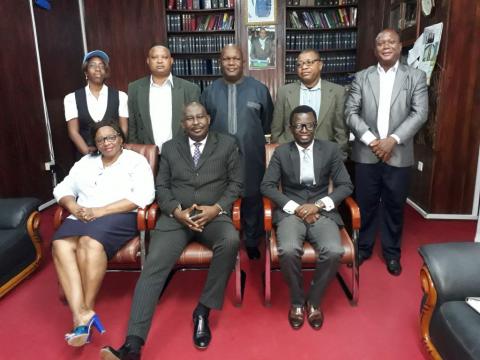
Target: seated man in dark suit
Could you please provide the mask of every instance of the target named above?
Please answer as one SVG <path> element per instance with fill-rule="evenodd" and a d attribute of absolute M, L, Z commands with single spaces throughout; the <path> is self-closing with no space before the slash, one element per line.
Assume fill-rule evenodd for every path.
<path fill-rule="evenodd" d="M 314 110 L 310 106 L 303 105 L 295 108 L 290 115 L 290 127 L 295 140 L 279 146 L 274 152 L 261 185 L 261 192 L 277 205 L 273 220 L 277 228 L 277 235 L 280 267 L 290 291 L 291 305 L 288 317 L 291 326 L 296 330 L 303 325 L 306 310 L 308 321 L 312 328 L 319 329 L 323 323 L 323 314 L 319 306 L 322 297 L 329 282 L 335 275 L 343 252 L 338 226 L 343 224 L 335 206 L 352 193 L 353 186 L 342 160 L 342 154 L 337 144 L 327 141 L 314 139 L 317 118 Z M 306 297 L 304 293 L 301 271 L 301 259 L 304 241 L 310 241 L 318 257 L 311 287 Z M 333 181 L 334 189 L 328 194 L 329 178 Z"/>
<path fill-rule="evenodd" d="M 209 131 L 210 117 L 201 103 L 191 102 L 185 107 L 183 120 L 181 124 L 185 132 L 164 144 L 156 183 L 157 197 L 161 212 L 156 228 L 152 233 L 146 262 L 136 286 L 130 316 L 126 340 L 119 351 L 107 346 L 101 350 L 102 359 L 140 359 L 140 351 L 146 339 L 157 302 L 169 274 L 186 245 L 193 239 L 213 249 L 213 256 L 205 286 L 197 306 L 193 313 L 194 329 L 193 340 L 196 347 L 202 349 L 207 347 L 211 339 L 208 318 L 210 309 L 219 309 L 223 306 L 224 291 L 235 264 L 239 243 L 239 236 L 229 215 L 233 202 L 241 195 L 243 184 L 238 147 L 233 137 Z"/>

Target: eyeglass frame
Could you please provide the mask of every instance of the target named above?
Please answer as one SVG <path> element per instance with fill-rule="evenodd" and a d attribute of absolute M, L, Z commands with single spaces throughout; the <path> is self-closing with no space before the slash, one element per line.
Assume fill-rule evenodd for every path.
<path fill-rule="evenodd" d="M 95 144 L 98 145 L 104 145 L 108 140 L 108 143 L 115 143 L 120 135 L 121 134 L 116 133 L 108 136 L 103 137 L 99 139 L 95 139 Z"/>
<path fill-rule="evenodd" d="M 319 59 L 312 59 L 314 60 L 297 61 L 295 64 L 297 68 L 301 68 L 302 67 L 305 65 L 305 66 L 309 67 L 313 66 L 316 61 L 320 62 L 323 60 Z"/>
<path fill-rule="evenodd" d="M 299 132 L 303 130 L 305 128 L 306 131 L 310 132 L 314 131 L 317 126 L 317 122 L 312 122 L 314 123 L 302 124 L 290 125 L 290 128 L 294 130 L 295 131 Z"/>

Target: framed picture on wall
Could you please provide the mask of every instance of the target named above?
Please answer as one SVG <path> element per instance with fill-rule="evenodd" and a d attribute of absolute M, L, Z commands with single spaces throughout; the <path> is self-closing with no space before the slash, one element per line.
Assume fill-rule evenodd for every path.
<path fill-rule="evenodd" d="M 276 40 L 275 26 L 247 26 L 248 40 L 248 48 L 249 70 L 263 69 L 268 68 L 274 68 L 276 65 Z"/>
<path fill-rule="evenodd" d="M 271 24 L 275 23 L 276 19 L 276 14 L 277 0 L 244 0 L 246 19 L 245 23 L 249 25 L 254 24 L 260 24 L 264 25 Z"/>

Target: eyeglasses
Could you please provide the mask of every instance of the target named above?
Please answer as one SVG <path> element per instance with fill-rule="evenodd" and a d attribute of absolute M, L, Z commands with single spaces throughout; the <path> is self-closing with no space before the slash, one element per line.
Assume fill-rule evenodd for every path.
<path fill-rule="evenodd" d="M 103 144 L 108 142 L 109 143 L 113 143 L 117 140 L 118 136 L 117 134 L 113 134 L 115 135 L 111 135 L 104 137 L 95 139 L 95 143 L 98 145 L 103 145 Z"/>
<path fill-rule="evenodd" d="M 305 65 L 305 66 L 310 67 L 316 62 L 318 61 L 322 61 L 319 59 L 314 59 L 312 60 L 298 61 L 296 62 L 296 66 L 300 68 L 301 67 Z"/>
<path fill-rule="evenodd" d="M 97 69 L 97 68 L 101 70 L 105 70 L 106 67 L 105 66 L 103 63 L 89 63 L 88 66 L 89 69 Z"/>
<path fill-rule="evenodd" d="M 290 127 L 296 131 L 302 131 L 303 127 L 304 128 L 308 131 L 312 131 L 315 129 L 316 125 L 316 123 L 309 123 L 305 124 L 299 124 L 293 125 Z"/>

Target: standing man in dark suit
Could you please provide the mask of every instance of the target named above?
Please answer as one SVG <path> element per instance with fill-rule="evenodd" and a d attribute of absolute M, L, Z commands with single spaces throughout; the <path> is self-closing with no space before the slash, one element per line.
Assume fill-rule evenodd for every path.
<path fill-rule="evenodd" d="M 201 100 L 212 117 L 211 129 L 223 133 L 230 134 L 236 137 L 242 154 L 242 164 L 245 176 L 245 189 L 242 201 L 241 210 L 246 249 L 250 259 L 257 259 L 261 256 L 258 247 L 259 239 L 263 234 L 263 208 L 260 186 L 265 170 L 264 160 L 265 156 L 265 141 L 264 134 L 269 134 L 273 110 L 273 103 L 268 88 L 262 83 L 251 77 L 243 75 L 244 58 L 241 49 L 235 45 L 228 45 L 221 50 L 220 63 L 223 77 L 215 81 L 202 93 Z"/>
<path fill-rule="evenodd" d="M 197 306 L 193 313 L 194 330 L 193 337 L 194 345 L 201 350 L 209 346 L 211 338 L 208 319 L 210 309 L 219 309 L 223 306 L 224 291 L 231 273 L 234 267 L 239 244 L 239 236 L 229 216 L 233 202 L 241 195 L 243 177 L 241 170 L 239 152 L 234 138 L 226 135 L 209 132 L 210 117 L 201 103 L 193 102 L 185 107 L 182 126 L 186 134 L 180 135 L 164 144 L 157 180 L 157 197 L 161 212 L 155 231 L 151 235 L 148 256 L 135 290 L 126 340 L 122 347 L 118 350 L 108 347 L 101 350 L 102 359 L 139 359 L 141 349 L 146 339 L 157 302 L 169 274 L 186 245 L 194 239 L 213 250 L 213 256 L 205 286 Z"/>
<path fill-rule="evenodd" d="M 288 317 L 291 326 L 296 330 L 303 325 L 306 311 L 308 321 L 312 328 L 319 329 L 323 323 L 323 314 L 320 308 L 320 301 L 330 280 L 335 276 L 343 252 L 339 231 L 339 225 L 344 225 L 341 218 L 335 207 L 352 192 L 353 186 L 342 160 L 341 152 L 336 144 L 328 141 L 314 139 L 314 132 L 317 125 L 315 111 L 308 106 L 302 105 L 295 108 L 290 115 L 290 125 L 295 141 L 277 147 L 266 171 L 260 190 L 277 205 L 273 220 L 277 227 L 277 235 L 280 266 L 283 275 L 289 287 L 291 305 Z M 307 296 L 304 295 L 301 262 L 304 241 L 310 241 L 318 257 L 311 287 Z M 333 183 L 333 191 L 328 194 L 329 178 Z"/>
<path fill-rule="evenodd" d="M 313 108 L 318 115 L 317 124 L 314 134 L 316 139 L 327 140 L 338 143 L 343 153 L 343 158 L 347 159 L 348 143 L 348 130 L 344 119 L 345 89 L 341 86 L 321 79 L 321 72 L 323 65 L 319 53 L 313 49 L 308 49 L 301 52 L 297 59 L 297 74 L 301 81 L 284 85 L 278 89 L 271 129 L 271 139 L 273 143 L 285 143 L 293 140 L 293 134 L 290 129 L 290 115 L 293 109 L 300 105 L 307 105 Z"/>
<path fill-rule="evenodd" d="M 411 167 L 414 163 L 413 144 L 414 136 L 426 121 L 428 112 L 428 96 L 425 72 L 407 66 L 399 62 L 402 46 L 398 33 L 390 28 L 379 33 L 375 40 L 375 54 L 379 63 L 357 73 L 346 102 L 345 115 L 347 124 L 355 135 L 355 139 L 352 150 L 352 160 L 356 163 L 355 172 L 356 198 L 360 208 L 362 218 L 359 241 L 359 264 L 371 256 L 379 222 L 383 254 L 389 273 L 395 276 L 400 275 L 402 269 L 400 263 L 404 205 L 408 194 Z"/>
<path fill-rule="evenodd" d="M 188 102 L 199 100 L 200 94 L 200 89 L 197 85 L 172 75 L 171 70 L 174 61 L 168 48 L 160 45 L 154 45 L 149 51 L 146 61 L 152 74 L 137 80 L 129 84 L 128 91 L 128 107 L 130 116 L 128 134 L 128 141 L 132 143 L 151 144 L 156 144 L 161 152 L 162 145 L 181 131 L 181 125 L 183 106 Z"/>

